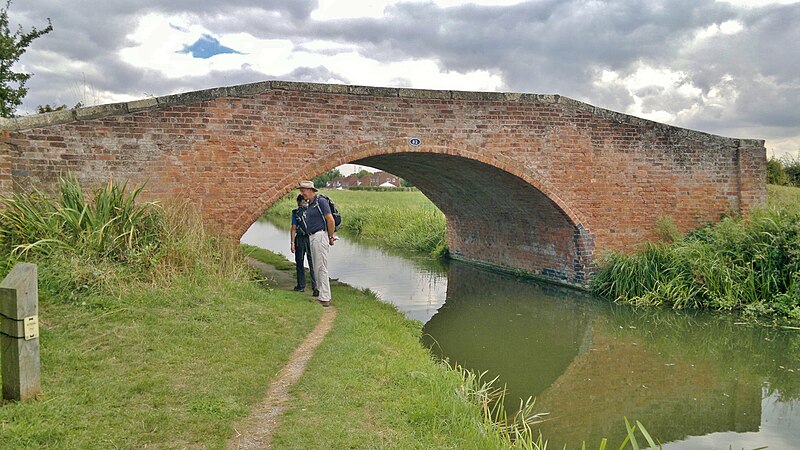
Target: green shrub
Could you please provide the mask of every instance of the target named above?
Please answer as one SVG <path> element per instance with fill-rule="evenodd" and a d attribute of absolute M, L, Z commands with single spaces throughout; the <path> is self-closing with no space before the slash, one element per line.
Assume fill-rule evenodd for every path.
<path fill-rule="evenodd" d="M 663 241 L 669 243 L 679 240 L 682 236 L 677 226 L 672 218 L 667 216 L 662 216 L 657 219 L 656 224 L 656 232 L 659 238 Z"/>
<path fill-rule="evenodd" d="M 793 186 L 800 187 L 800 156 L 793 158 L 789 156 L 785 156 L 782 160 L 783 164 L 788 180 L 787 184 Z"/>
<path fill-rule="evenodd" d="M 779 159 L 772 157 L 767 161 L 767 183 L 775 185 L 800 187 L 800 157 L 794 157 L 786 155 Z"/>
<path fill-rule="evenodd" d="M 789 185 L 789 179 L 781 161 L 781 160 L 771 157 L 767 162 L 767 183 L 771 184 L 784 186 Z"/>

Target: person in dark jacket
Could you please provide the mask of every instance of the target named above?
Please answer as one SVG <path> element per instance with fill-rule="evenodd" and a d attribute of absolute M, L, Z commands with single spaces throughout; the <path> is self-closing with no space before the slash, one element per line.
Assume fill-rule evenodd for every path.
<path fill-rule="evenodd" d="M 297 200 L 298 208 L 292 211 L 291 234 L 291 251 L 295 256 L 297 285 L 294 288 L 295 291 L 304 291 L 306 286 L 304 263 L 304 257 L 306 257 L 308 262 L 312 289 L 315 297 L 319 295 L 317 287 L 312 258 L 309 235 L 305 220 L 305 216 L 308 206 L 308 202 L 302 195 L 298 195 Z"/>

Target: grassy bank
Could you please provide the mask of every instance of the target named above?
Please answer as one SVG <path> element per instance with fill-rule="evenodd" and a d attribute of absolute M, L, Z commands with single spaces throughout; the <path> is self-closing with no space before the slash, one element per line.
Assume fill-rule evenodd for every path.
<path fill-rule="evenodd" d="M 320 191 L 334 200 L 343 217 L 340 232 L 365 239 L 384 247 L 439 256 L 447 252 L 445 217 L 420 191 L 383 192 L 335 190 Z M 264 215 L 281 220 L 289 221 L 292 208 L 296 208 L 296 192 L 275 203 Z"/>
<path fill-rule="evenodd" d="M 534 436 L 521 427 L 517 436 L 512 429 L 502 429 L 503 410 L 495 409 L 502 401 L 483 380 L 435 361 L 428 350 L 420 345 L 421 323 L 406 319 L 392 306 L 381 302 L 373 293 L 334 283 L 333 296 L 338 315 L 334 327 L 317 350 L 304 375 L 291 391 L 295 401 L 284 414 L 272 441 L 275 448 L 488 448 L 517 448 L 543 450 L 548 447 L 541 437 Z M 251 255 L 269 264 L 282 263 L 284 257 L 264 251 Z M 646 442 L 649 437 L 639 424 L 629 432 Z M 638 448 L 633 442 L 626 440 L 613 448 Z M 605 448 L 602 443 L 590 443 L 587 448 Z M 537 420 L 529 415 L 527 420 Z"/>
<path fill-rule="evenodd" d="M 40 311 L 41 327 L 42 398 L 38 401 L 0 405 L 0 448 L 175 448 L 222 448 L 232 433 L 231 423 L 247 414 L 262 398 L 269 383 L 301 340 L 318 321 L 319 309 L 288 292 L 267 292 L 250 282 L 180 278 L 169 287 L 131 286 L 117 296 L 91 295 L 79 298 L 76 303 L 66 303 L 59 298 L 42 298 Z"/>
<path fill-rule="evenodd" d="M 674 241 L 646 245 L 640 250 L 629 255 L 611 254 L 595 279 L 594 289 L 599 294 L 621 301 L 642 305 L 663 305 L 675 308 L 702 308 L 722 310 L 741 310 L 758 317 L 769 318 L 792 324 L 800 324 L 800 188 L 768 186 L 768 207 L 755 212 L 747 219 L 727 218 L 712 226 L 696 230 L 685 236 L 665 236 Z"/>
<path fill-rule="evenodd" d="M 195 211 L 186 205 L 161 206 L 136 202 L 136 193 L 111 184 L 93 193 L 90 203 L 74 179 L 63 182 L 61 195 L 51 199 L 40 193 L 5 200 L 5 208 L 0 214 L 0 257 L 4 273 L 20 260 L 39 265 L 42 374 L 42 395 L 37 401 L 0 404 L 0 448 L 224 448 L 236 423 L 249 414 L 296 346 L 318 321 L 322 310 L 305 295 L 270 288 L 245 267 L 239 246 L 207 232 Z M 372 294 L 337 285 L 334 293 L 340 313 L 331 338 L 308 372 L 306 392 L 287 420 L 287 435 L 278 434 L 279 447 L 371 447 L 378 441 L 392 447 L 452 447 L 460 443 L 490 448 L 502 446 L 502 437 L 486 434 L 482 415 L 460 375 L 435 362 L 419 343 L 420 324 L 405 320 L 395 309 L 376 300 Z M 284 270 L 293 269 L 280 256 L 245 247 L 247 254 Z M 311 393 L 322 379 L 326 390 Z"/>
<path fill-rule="evenodd" d="M 371 293 L 335 283 L 332 287 L 337 316 L 334 327 L 317 350 L 304 376 L 291 392 L 296 400 L 283 416 L 273 442 L 274 448 L 462 448 L 466 446 L 478 446 L 482 448 L 499 448 L 499 442 L 480 434 L 481 417 L 479 409 L 455 395 L 462 381 L 456 373 L 435 362 L 420 344 L 421 323 L 406 320 L 395 308 L 380 301 Z M 265 251 L 252 254 L 255 258 L 270 264 L 280 263 L 284 258 Z"/>
<path fill-rule="evenodd" d="M 6 199 L 6 208 L 0 216 L 0 260 L 4 273 L 20 259 L 39 264 L 42 397 L 37 401 L 0 405 L 0 448 L 185 448 L 189 447 L 222 448 L 232 433 L 231 422 L 245 415 L 260 401 L 270 381 L 305 335 L 315 326 L 321 311 L 292 293 L 263 289 L 244 265 L 237 245 L 218 238 L 204 228 L 198 214 L 184 204 L 165 208 L 149 204 L 135 204 L 135 194 L 112 185 L 93 193 L 93 202 L 85 203 L 79 186 L 73 181 L 62 186 L 62 195 L 52 200 L 40 195 Z"/>

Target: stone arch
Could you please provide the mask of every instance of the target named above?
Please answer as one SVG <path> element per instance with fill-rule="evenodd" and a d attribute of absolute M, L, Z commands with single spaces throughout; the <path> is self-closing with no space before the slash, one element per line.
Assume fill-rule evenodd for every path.
<path fill-rule="evenodd" d="M 572 285 L 583 285 L 589 275 L 594 244 L 593 237 L 579 214 L 563 202 L 555 189 L 501 156 L 486 157 L 474 152 L 446 146 L 431 146 L 411 147 L 404 138 L 386 141 L 365 143 L 307 164 L 285 177 L 235 220 L 235 234 L 240 235 L 274 202 L 295 188 L 299 180 L 308 179 L 341 164 L 355 162 L 388 171 L 411 181 L 443 211 L 447 219 L 448 237 L 451 255 L 458 259 L 482 263 L 510 271 L 523 271 L 535 276 Z"/>

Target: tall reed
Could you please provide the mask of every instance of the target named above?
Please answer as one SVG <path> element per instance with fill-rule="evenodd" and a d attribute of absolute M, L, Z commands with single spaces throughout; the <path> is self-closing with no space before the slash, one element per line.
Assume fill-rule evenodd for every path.
<path fill-rule="evenodd" d="M 610 254 L 594 280 L 595 292 L 619 301 L 643 305 L 665 305 L 674 308 L 704 308 L 720 310 L 744 310 L 755 313 L 771 315 L 794 322 L 800 322 L 800 211 L 785 209 L 757 210 L 749 219 L 727 218 L 713 226 L 696 230 L 671 243 L 647 244 L 638 251 L 627 255 Z"/>
<path fill-rule="evenodd" d="M 40 262 L 40 284 L 45 292 L 60 298 L 76 299 L 86 292 L 100 289 L 114 293 L 136 281 L 155 283 L 166 282 L 178 275 L 214 276 L 236 278 L 246 273 L 237 243 L 207 231 L 199 211 L 188 202 L 171 202 L 165 207 L 155 202 L 138 201 L 143 187 L 129 189 L 127 185 L 111 181 L 88 194 L 73 176 L 60 179 L 57 195 L 51 197 L 36 189 L 29 193 L 18 193 L 0 200 L 0 269 L 6 270 L 19 260 Z"/>
<path fill-rule="evenodd" d="M 506 388 L 497 386 L 498 378 L 489 380 L 485 378 L 486 372 L 476 373 L 457 365 L 449 367 L 460 375 L 462 382 L 457 392 L 459 396 L 466 401 L 479 407 L 483 421 L 480 425 L 487 434 L 494 435 L 504 448 L 531 450 L 547 450 L 548 442 L 542 435 L 533 431 L 535 425 L 546 420 L 547 413 L 533 413 L 535 401 L 531 396 L 526 400 L 520 400 L 520 406 L 515 414 L 509 418 L 505 405 Z M 625 417 L 627 434 L 618 450 L 623 450 L 629 447 L 633 450 L 641 450 L 636 437 L 637 430 L 650 449 L 662 449 L 661 444 L 656 442 L 641 423 L 637 421 L 633 427 Z M 605 450 L 609 442 L 604 437 L 598 445 L 598 450 Z M 587 449 L 585 441 L 581 448 Z"/>

